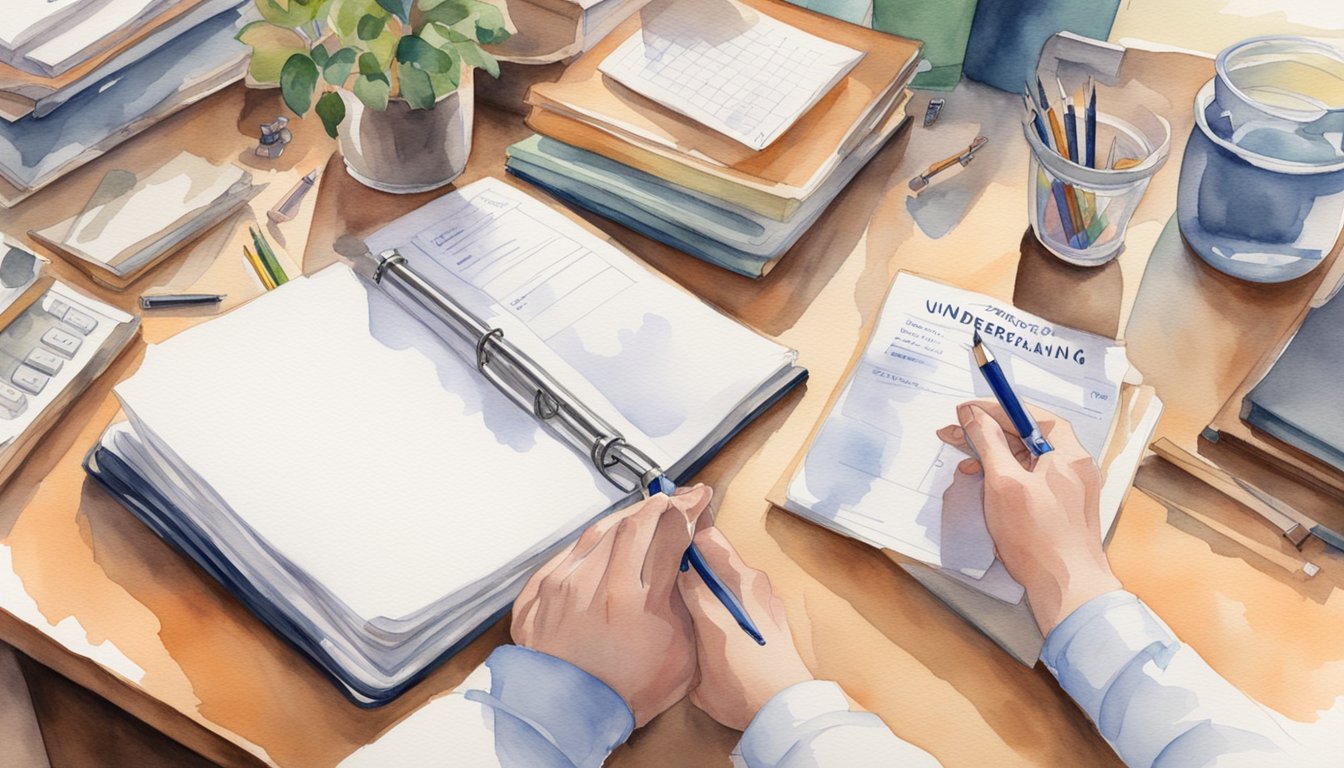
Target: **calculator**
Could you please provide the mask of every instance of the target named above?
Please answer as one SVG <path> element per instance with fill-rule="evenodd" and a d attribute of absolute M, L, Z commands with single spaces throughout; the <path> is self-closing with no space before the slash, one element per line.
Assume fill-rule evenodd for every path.
<path fill-rule="evenodd" d="M 6 243 L 7 254 L 0 258 L 0 302 L 7 292 L 14 294 L 9 306 L 1 307 L 0 352 L 0 484 L 7 480 L 37 440 L 57 421 L 61 413 L 100 375 L 139 332 L 139 319 L 85 295 L 67 285 L 52 280 L 40 281 L 38 276 L 45 262 L 28 252 L 34 261 L 31 273 L 20 273 L 3 268 L 22 250 Z M 30 285 L 13 285 L 16 273 Z M 18 289 L 36 286 L 38 291 Z"/>

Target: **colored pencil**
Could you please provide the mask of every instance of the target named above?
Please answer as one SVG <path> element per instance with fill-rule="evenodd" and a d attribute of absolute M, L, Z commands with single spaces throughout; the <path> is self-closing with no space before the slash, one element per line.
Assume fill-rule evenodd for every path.
<path fill-rule="evenodd" d="M 1062 82 L 1059 82 L 1065 134 L 1067 143 L 1067 157 L 1072 162 L 1077 163 L 1079 158 L 1078 147 L 1078 138 L 1075 105 L 1064 89 Z"/>
<path fill-rule="evenodd" d="M 268 271 L 272 276 L 277 287 L 289 281 L 287 276 L 271 248 L 259 231 L 249 227 L 257 254 Z"/>
<path fill-rule="evenodd" d="M 243 249 L 245 257 L 261 281 L 264 287 L 268 291 L 276 287 L 273 279 L 268 272 L 258 256 L 248 247 L 244 245 Z"/>
<path fill-rule="evenodd" d="M 1097 93 L 1095 81 L 1089 79 L 1090 93 L 1086 109 L 1086 125 L 1085 129 L 1086 151 L 1085 157 L 1087 166 L 1091 168 L 1096 168 L 1096 154 L 1097 112 L 1096 107 Z"/>

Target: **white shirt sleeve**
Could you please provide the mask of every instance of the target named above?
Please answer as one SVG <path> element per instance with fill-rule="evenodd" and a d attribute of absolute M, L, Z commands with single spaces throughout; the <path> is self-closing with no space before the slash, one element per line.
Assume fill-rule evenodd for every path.
<path fill-rule="evenodd" d="M 1194 650 L 1186 646 L 1144 605 L 1129 592 L 1117 591 L 1095 597 L 1073 612 L 1050 633 L 1040 658 L 1067 693 L 1077 702 L 1128 767 L 1165 768 L 1301 765 L 1300 748 L 1264 709 L 1212 670 Z"/>
<path fill-rule="evenodd" d="M 748 768 L 855 768 L 898 765 L 907 768 L 940 765 L 935 759 L 923 750 L 895 736 L 880 718 L 871 713 L 850 711 L 848 702 L 839 686 L 831 681 L 808 681 L 784 689 L 763 706 L 749 725 L 733 754 L 733 765 Z"/>
<path fill-rule="evenodd" d="M 601 765 L 610 752 L 626 740 L 634 727 L 634 717 L 626 704 L 610 687 L 572 664 L 546 654 L 516 646 L 501 646 L 453 692 L 431 701 L 370 744 L 356 751 L 340 764 L 341 768 L 420 768 L 458 766 L 477 768 L 589 768 Z"/>

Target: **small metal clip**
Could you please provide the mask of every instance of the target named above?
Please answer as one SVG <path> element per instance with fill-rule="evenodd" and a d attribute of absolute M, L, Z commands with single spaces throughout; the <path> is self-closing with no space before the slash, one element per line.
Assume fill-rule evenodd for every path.
<path fill-rule="evenodd" d="M 271 159 L 279 158 L 293 138 L 292 133 L 288 127 L 289 119 L 280 115 L 275 121 L 261 125 L 259 143 L 255 151 L 255 155 Z"/>
<path fill-rule="evenodd" d="M 912 179 L 909 183 L 909 188 L 913 191 L 918 192 L 927 187 L 934 176 L 956 165 L 966 166 L 974 159 L 975 153 L 988 143 L 988 138 L 984 136 L 978 136 L 965 150 L 933 164 L 924 172 Z"/>
<path fill-rule="evenodd" d="M 944 98 L 935 98 L 930 100 L 927 106 L 923 121 L 923 127 L 927 128 L 933 125 L 937 120 L 945 103 Z"/>

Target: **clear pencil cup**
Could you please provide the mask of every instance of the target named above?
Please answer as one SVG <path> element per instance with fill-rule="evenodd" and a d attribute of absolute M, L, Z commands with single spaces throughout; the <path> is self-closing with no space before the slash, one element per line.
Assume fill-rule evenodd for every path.
<path fill-rule="evenodd" d="M 1101 112 L 1096 119 L 1095 167 L 1071 160 L 1043 143 L 1032 120 L 1024 121 L 1024 134 L 1031 149 L 1028 190 L 1029 213 L 1036 238 L 1051 252 L 1066 262 L 1082 266 L 1096 266 L 1112 260 L 1122 250 L 1127 226 L 1154 173 L 1164 164 L 1169 150 L 1170 124 L 1151 112 L 1135 117 L 1133 123 Z"/>

